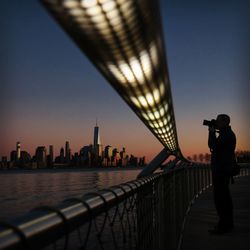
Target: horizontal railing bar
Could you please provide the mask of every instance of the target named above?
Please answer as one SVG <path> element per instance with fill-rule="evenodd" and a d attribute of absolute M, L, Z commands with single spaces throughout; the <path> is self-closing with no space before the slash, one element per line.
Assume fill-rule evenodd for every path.
<path fill-rule="evenodd" d="M 71 200 L 67 200 L 54 207 L 42 207 L 34 209 L 27 215 L 5 225 L 3 229 L 0 232 L 0 249 L 7 249 L 7 247 L 11 245 L 13 249 L 20 249 L 20 245 L 36 246 L 36 249 L 41 249 L 50 243 L 59 239 L 64 234 L 72 232 L 77 227 L 84 224 L 93 217 L 118 204 L 133 193 L 161 176 L 163 173 L 158 173 L 147 177 L 115 186 L 110 187 L 110 191 L 106 190 L 101 190 L 95 193 L 88 193 L 81 198 L 83 199 Z M 18 229 L 23 235 L 22 239 L 17 233 Z M 14 226 L 17 230 L 13 230 Z M 36 244 L 39 240 L 39 245 Z M 24 242 L 21 245 L 20 242 Z"/>
<path fill-rule="evenodd" d="M 198 195 L 211 185 L 211 179 L 207 180 L 209 172 L 203 171 L 211 169 L 205 164 L 180 164 L 174 169 L 167 169 L 162 172 L 125 183 L 95 192 L 85 194 L 82 198 L 74 198 L 66 200 L 54 207 L 43 206 L 34 209 L 24 216 L 9 223 L 4 222 L 0 223 L 0 249 L 40 249 L 58 240 L 63 236 L 67 237 L 67 235 L 81 226 L 95 218 L 99 215 L 122 203 L 122 202 L 136 194 L 140 194 L 140 190 L 145 191 L 148 186 L 150 191 L 157 184 L 161 177 L 164 182 L 169 181 L 169 185 L 176 182 L 178 188 L 180 181 L 184 181 L 186 177 L 186 181 L 191 181 L 188 188 L 190 191 L 189 201 L 189 206 Z M 249 165 L 242 165 L 242 170 L 241 175 L 249 174 Z M 177 197 L 181 201 L 183 197 Z M 185 205 L 186 211 L 189 207 Z M 185 175 L 178 175 L 183 172 Z M 146 195 L 155 195 L 150 193 Z M 176 187 L 173 186 L 173 191 Z M 185 170 L 192 170 L 190 172 Z"/>

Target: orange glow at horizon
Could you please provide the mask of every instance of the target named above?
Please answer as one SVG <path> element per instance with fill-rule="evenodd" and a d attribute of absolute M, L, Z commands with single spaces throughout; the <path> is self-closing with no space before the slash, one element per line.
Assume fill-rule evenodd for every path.
<path fill-rule="evenodd" d="M 37 146 L 46 146 L 48 152 L 49 145 L 54 145 L 54 154 L 55 156 L 59 155 L 60 148 L 65 146 L 65 141 L 69 141 L 72 153 L 78 152 L 85 145 L 93 144 L 93 133 L 94 123 L 92 127 L 86 127 L 85 132 L 80 136 L 72 130 L 67 131 L 63 131 L 59 129 L 51 131 L 50 135 L 48 131 L 44 131 L 43 135 L 38 133 L 41 128 L 33 129 L 33 133 L 24 131 L 23 129 L 17 129 L 12 133 L 8 132 L 12 136 L 2 135 L 1 138 L 5 140 L 5 144 L 0 146 L 0 155 L 9 157 L 11 150 L 15 150 L 17 140 L 21 142 L 21 150 L 24 150 L 28 152 L 33 156 Z M 132 154 L 138 157 L 146 156 L 146 163 L 151 160 L 162 150 L 163 146 L 140 121 L 136 122 L 136 126 L 132 123 L 122 127 L 121 124 L 116 128 L 104 124 L 100 125 L 101 141 L 103 147 L 110 144 L 113 148 L 117 147 L 118 151 L 125 147 L 128 155 Z M 188 127 L 179 127 L 178 133 L 179 141 L 182 152 L 185 157 L 191 156 L 195 154 L 206 153 L 210 153 L 207 144 L 207 128 L 205 127 L 192 125 L 192 130 Z M 249 143 L 249 136 L 247 137 L 243 130 L 243 127 L 232 127 L 237 137 L 236 151 L 246 150 L 250 150 Z M 128 131 L 133 131 L 133 133 L 120 132 L 125 129 Z M 62 134 L 63 132 L 68 135 L 63 138 Z M 187 128 L 191 131 L 186 132 Z"/>

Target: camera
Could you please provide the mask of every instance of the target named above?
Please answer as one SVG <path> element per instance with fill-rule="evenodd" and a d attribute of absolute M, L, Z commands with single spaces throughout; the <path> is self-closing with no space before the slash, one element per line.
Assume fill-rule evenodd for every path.
<path fill-rule="evenodd" d="M 217 123 L 215 119 L 210 120 L 212 121 L 207 120 L 203 120 L 203 125 L 205 126 L 212 127 L 216 128 L 216 123 Z"/>

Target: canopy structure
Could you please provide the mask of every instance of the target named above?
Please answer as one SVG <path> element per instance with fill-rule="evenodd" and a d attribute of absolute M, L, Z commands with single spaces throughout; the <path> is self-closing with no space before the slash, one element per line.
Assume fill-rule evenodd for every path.
<path fill-rule="evenodd" d="M 176 156 L 181 156 L 181 154 L 178 143 L 169 76 L 167 66 L 163 36 L 161 24 L 161 17 L 159 9 L 158 1 L 143 0 L 42 0 L 43 3 L 60 24 L 119 94 L 148 128 L 163 145 L 168 152 Z"/>

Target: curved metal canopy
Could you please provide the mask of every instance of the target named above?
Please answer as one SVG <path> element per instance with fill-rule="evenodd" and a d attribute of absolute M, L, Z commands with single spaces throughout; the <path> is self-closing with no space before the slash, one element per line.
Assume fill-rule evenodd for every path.
<path fill-rule="evenodd" d="M 120 95 L 155 136 L 167 149 L 171 153 L 177 155 L 181 155 L 178 144 L 176 127 L 171 93 L 169 76 L 167 68 L 161 22 L 158 1 L 146 0 L 44 0 L 42 1 L 61 25 Z"/>

